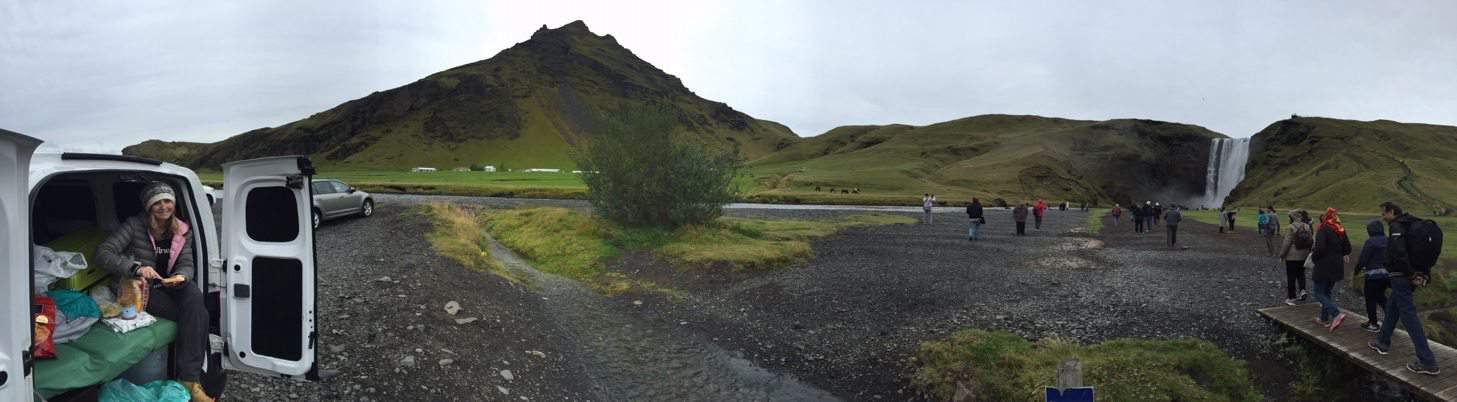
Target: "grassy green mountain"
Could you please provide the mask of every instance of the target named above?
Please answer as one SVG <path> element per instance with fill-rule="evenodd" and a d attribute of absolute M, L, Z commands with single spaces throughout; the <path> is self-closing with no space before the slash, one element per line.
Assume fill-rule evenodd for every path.
<path fill-rule="evenodd" d="M 252 130 L 213 144 L 186 147 L 186 152 L 176 151 L 151 141 L 124 149 L 123 153 L 163 159 L 198 168 L 212 169 L 227 161 L 284 154 L 310 155 L 317 165 L 343 170 L 391 170 L 419 166 L 447 168 L 482 162 L 517 168 L 542 167 L 571 168 L 568 151 L 573 144 L 589 140 L 600 121 L 615 111 L 644 106 L 667 109 L 676 115 L 682 137 L 714 146 L 737 147 L 745 159 L 756 159 L 799 139 L 784 125 L 753 118 L 722 103 L 699 98 L 676 78 L 643 61 L 609 35 L 594 35 L 583 22 L 577 21 L 555 29 L 540 28 L 531 38 L 484 60 L 443 71 L 404 86 L 371 94 L 280 127 Z"/>
<path fill-rule="evenodd" d="M 1387 120 L 1359 121 L 1309 117 L 1297 117 L 1272 123 L 1253 137 L 1245 178 L 1233 191 L 1228 200 L 1238 205 L 1259 205 L 1296 206 L 1321 209 L 1332 206 L 1347 210 L 1374 211 L 1382 201 L 1394 200 L 1413 211 L 1427 212 L 1442 208 L 1453 208 L 1457 191 L 1457 127 L 1396 122 Z"/>
<path fill-rule="evenodd" d="M 1183 202 L 1202 194 L 1211 139 L 1225 136 L 1198 126 L 1147 120 L 1084 121 L 1035 116 L 983 115 L 924 126 L 893 125 L 840 127 L 787 147 L 752 163 L 751 196 L 765 200 L 817 202 L 848 197 L 842 192 L 829 197 L 828 189 L 860 189 L 860 194 L 849 194 L 850 201 L 885 202 L 918 198 L 921 193 L 937 193 L 940 200 L 962 202 L 973 196 L 988 199 L 1003 198 L 1010 202 L 1038 197 L 1054 200 L 1092 201 L 1104 204 L 1146 199 Z"/>
<path fill-rule="evenodd" d="M 128 155 L 140 155 L 160 160 L 171 161 L 186 161 L 194 159 L 209 146 L 209 144 L 192 142 L 172 142 L 157 140 L 148 140 L 141 143 L 127 147 L 123 152 Z"/>

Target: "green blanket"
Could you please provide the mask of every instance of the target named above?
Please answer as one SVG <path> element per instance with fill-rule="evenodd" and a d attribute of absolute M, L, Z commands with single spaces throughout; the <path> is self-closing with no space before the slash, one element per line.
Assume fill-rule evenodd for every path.
<path fill-rule="evenodd" d="M 107 382 L 115 378 L 142 359 L 152 351 L 167 346 L 174 339 L 176 328 L 175 323 L 158 317 L 155 324 L 123 334 L 118 334 L 99 322 L 80 338 L 68 343 L 55 345 L 58 359 L 37 360 L 33 377 L 36 390 L 44 397 L 48 398 L 69 390 Z"/>

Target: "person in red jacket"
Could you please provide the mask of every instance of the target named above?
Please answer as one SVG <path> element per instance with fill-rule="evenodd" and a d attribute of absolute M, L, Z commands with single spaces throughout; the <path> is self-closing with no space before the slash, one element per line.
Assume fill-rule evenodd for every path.
<path fill-rule="evenodd" d="M 1033 212 L 1035 223 L 1034 228 L 1039 230 L 1042 223 L 1045 212 L 1048 206 L 1044 199 L 1038 199 L 1034 205 Z"/>

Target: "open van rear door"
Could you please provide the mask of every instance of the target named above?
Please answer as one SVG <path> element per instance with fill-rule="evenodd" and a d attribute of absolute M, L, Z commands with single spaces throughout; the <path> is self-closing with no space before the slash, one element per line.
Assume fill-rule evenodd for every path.
<path fill-rule="evenodd" d="M 307 158 L 289 156 L 256 159 L 223 164 L 224 188 L 221 235 L 225 267 L 222 301 L 221 328 L 226 346 L 225 368 L 271 375 L 316 378 L 315 275 L 314 236 L 312 226 L 311 177 L 315 171 Z"/>
<path fill-rule="evenodd" d="M 31 358 L 30 279 L 29 165 L 32 154 L 41 141 L 24 135 L 0 129 L 0 278 L 5 278 L 0 283 L 0 344 L 0 401 L 15 401 L 28 400 L 34 396 L 31 383 Z"/>

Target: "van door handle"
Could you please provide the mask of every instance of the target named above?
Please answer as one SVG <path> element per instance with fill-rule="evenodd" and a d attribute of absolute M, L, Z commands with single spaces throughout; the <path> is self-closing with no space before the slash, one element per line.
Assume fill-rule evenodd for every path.
<path fill-rule="evenodd" d="M 245 299 L 251 297 L 251 289 L 249 285 L 243 284 L 234 284 L 233 292 L 234 298 Z"/>

